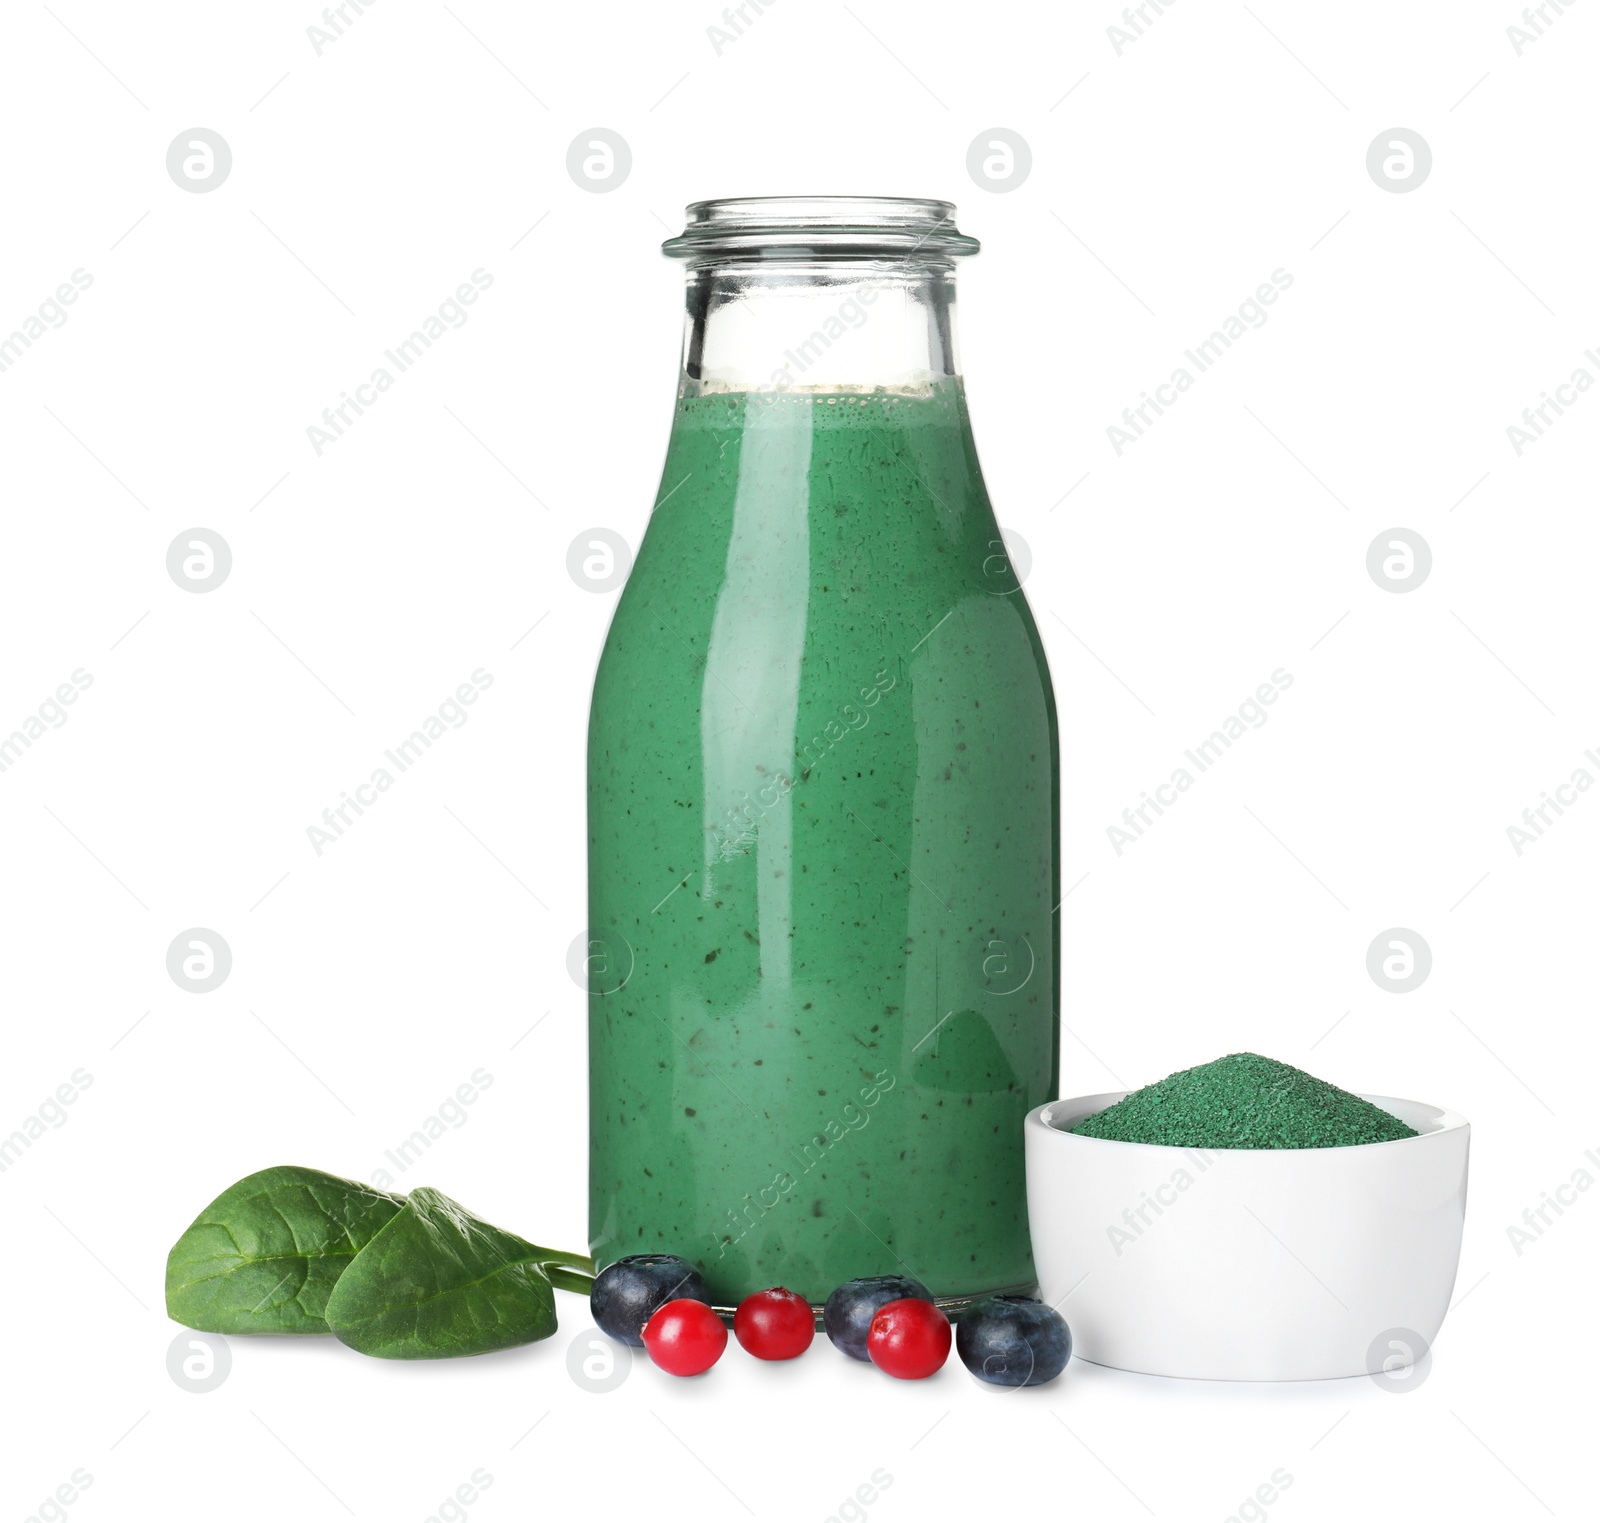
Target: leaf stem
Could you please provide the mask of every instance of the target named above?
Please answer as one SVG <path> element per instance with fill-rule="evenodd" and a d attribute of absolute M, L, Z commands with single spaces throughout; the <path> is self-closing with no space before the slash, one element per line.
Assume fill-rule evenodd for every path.
<path fill-rule="evenodd" d="M 592 1288 L 595 1271 L 593 1259 L 586 1255 L 539 1247 L 537 1251 L 539 1263 L 553 1287 L 588 1297 Z"/>
<path fill-rule="evenodd" d="M 544 1270 L 552 1286 L 588 1298 L 593 1287 L 593 1276 L 576 1270 L 545 1264 Z"/>

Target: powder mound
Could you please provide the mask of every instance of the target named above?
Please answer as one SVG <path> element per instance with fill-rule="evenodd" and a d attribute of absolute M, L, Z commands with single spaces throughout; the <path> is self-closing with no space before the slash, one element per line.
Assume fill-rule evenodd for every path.
<path fill-rule="evenodd" d="M 1286 1064 L 1252 1053 L 1237 1053 L 1182 1071 L 1132 1093 L 1108 1108 L 1089 1116 L 1071 1129 L 1077 1134 L 1118 1141 L 1201 1149 L 1303 1149 L 1360 1145 L 1417 1136 L 1415 1130 L 1373 1103 Z"/>

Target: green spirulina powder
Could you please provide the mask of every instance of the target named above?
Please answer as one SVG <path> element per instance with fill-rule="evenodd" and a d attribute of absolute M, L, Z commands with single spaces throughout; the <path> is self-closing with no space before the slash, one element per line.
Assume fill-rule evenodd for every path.
<path fill-rule="evenodd" d="M 1372 1103 L 1291 1066 L 1253 1053 L 1237 1053 L 1182 1071 L 1132 1093 L 1106 1109 L 1089 1116 L 1071 1129 L 1077 1134 L 1120 1141 L 1200 1149 L 1301 1149 L 1352 1146 L 1417 1136 L 1415 1130 Z"/>

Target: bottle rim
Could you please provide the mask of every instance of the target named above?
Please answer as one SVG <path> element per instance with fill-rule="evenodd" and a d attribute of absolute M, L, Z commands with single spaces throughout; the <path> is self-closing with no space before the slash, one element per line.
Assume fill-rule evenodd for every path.
<path fill-rule="evenodd" d="M 920 264 L 940 264 L 979 252 L 979 242 L 955 228 L 955 205 L 938 199 L 865 196 L 724 197 L 692 203 L 686 208 L 684 232 L 662 243 L 663 254 L 695 265 L 736 262 L 835 260 L 842 259 L 911 261 Z"/>

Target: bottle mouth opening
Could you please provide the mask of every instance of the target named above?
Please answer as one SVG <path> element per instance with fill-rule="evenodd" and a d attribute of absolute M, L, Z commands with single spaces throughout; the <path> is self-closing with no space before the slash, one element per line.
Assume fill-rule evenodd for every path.
<path fill-rule="evenodd" d="M 954 204 L 934 199 L 848 196 L 726 198 L 692 203 L 686 208 L 685 231 L 663 243 L 663 254 L 694 265 L 827 260 L 872 260 L 937 266 L 979 252 L 978 241 L 956 230 Z"/>

